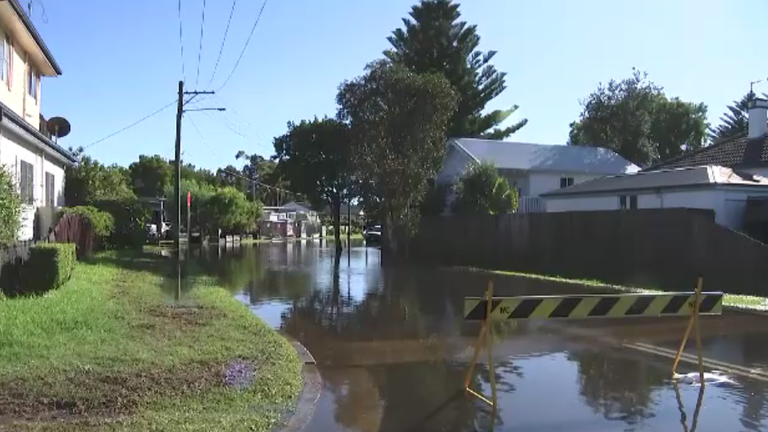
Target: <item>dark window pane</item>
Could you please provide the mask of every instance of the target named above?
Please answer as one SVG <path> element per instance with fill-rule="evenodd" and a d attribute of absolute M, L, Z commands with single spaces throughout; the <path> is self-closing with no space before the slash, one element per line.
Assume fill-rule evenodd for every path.
<path fill-rule="evenodd" d="M 630 209 L 637 209 L 638 207 L 638 205 L 637 196 L 630 196 Z"/>
<path fill-rule="evenodd" d="M 625 195 L 621 195 L 619 198 L 620 202 L 620 209 L 625 209 L 627 208 L 626 197 Z"/>

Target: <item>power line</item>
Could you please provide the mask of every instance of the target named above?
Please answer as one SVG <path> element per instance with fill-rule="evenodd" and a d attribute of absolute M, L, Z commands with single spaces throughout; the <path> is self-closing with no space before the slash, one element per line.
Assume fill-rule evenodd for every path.
<path fill-rule="evenodd" d="M 222 85 L 217 92 L 221 91 L 227 84 L 233 75 L 239 65 L 240 62 L 258 25 L 268 0 L 264 0 L 258 15 L 249 35 L 243 48 L 232 70 Z"/>
<path fill-rule="evenodd" d="M 133 127 L 154 116 L 166 109 L 177 103 L 177 101 L 175 100 L 157 110 L 121 129 L 104 137 L 89 144 L 83 147 L 85 149 L 89 148 L 118 134 Z"/>
<path fill-rule="evenodd" d="M 195 88 L 197 88 L 198 83 L 200 75 L 200 68 L 202 51 L 204 34 L 205 15 L 206 5 L 206 0 L 203 0 L 200 36 L 198 56 L 197 71 L 196 77 Z"/>
<path fill-rule="evenodd" d="M 220 48 L 211 77 L 208 84 L 207 84 L 206 88 L 210 88 L 211 85 L 215 77 L 217 70 L 223 51 L 229 30 L 231 23 L 237 0 L 233 0 L 230 12 L 225 31 Z"/>
<path fill-rule="evenodd" d="M 207 141 L 194 121 L 191 116 L 186 117 L 189 119 L 193 127 L 197 132 L 204 144 L 206 146 L 213 156 L 217 156 L 210 145 L 209 145 Z"/>
<path fill-rule="evenodd" d="M 185 80 L 184 52 L 182 24 L 182 13 L 181 4 L 182 4 L 181 0 L 178 0 L 178 7 L 179 29 L 179 34 L 180 46 L 181 58 L 182 76 L 182 80 Z"/>
<path fill-rule="evenodd" d="M 281 188 L 263 183 L 245 176 L 240 173 L 228 170 L 225 168 L 220 168 L 222 172 L 238 177 L 258 185 L 266 188 L 288 193 L 297 196 L 305 196 L 305 194 L 300 193 Z M 205 145 L 212 155 L 217 156 L 192 118 L 188 117 L 193 127 L 196 131 Z"/>

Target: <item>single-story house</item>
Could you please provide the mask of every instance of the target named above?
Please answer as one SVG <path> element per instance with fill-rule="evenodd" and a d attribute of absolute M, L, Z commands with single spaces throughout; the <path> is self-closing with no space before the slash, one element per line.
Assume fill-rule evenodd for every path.
<path fill-rule="evenodd" d="M 639 168 L 611 150 L 597 147 L 558 145 L 548 145 L 467 138 L 449 140 L 447 153 L 443 167 L 435 179 L 437 185 L 453 185 L 474 163 L 485 162 L 493 163 L 499 171 L 509 182 L 510 186 L 516 188 L 520 197 L 520 212 L 544 211 L 543 201 L 538 198 L 541 194 L 604 176 L 637 172 Z M 453 197 L 449 195 L 448 201 L 452 201 Z"/>
<path fill-rule="evenodd" d="M 716 222 L 735 230 L 742 230 L 747 200 L 757 197 L 768 197 L 768 178 L 751 174 L 739 172 L 727 167 L 710 165 L 698 167 L 666 169 L 615 176 L 609 176 L 543 194 L 548 212 L 588 211 L 593 210 L 624 210 L 658 208 L 684 208 L 709 209 L 714 211 Z"/>
<path fill-rule="evenodd" d="M 714 211 L 716 222 L 735 230 L 745 231 L 745 223 L 752 226 L 747 231 L 768 233 L 768 207 L 765 202 L 768 197 L 768 100 L 757 99 L 750 103 L 748 133 L 718 142 L 712 145 L 660 163 L 635 174 L 610 176 L 543 194 L 548 212 L 631 209 L 640 208 L 681 208 L 710 209 Z"/>

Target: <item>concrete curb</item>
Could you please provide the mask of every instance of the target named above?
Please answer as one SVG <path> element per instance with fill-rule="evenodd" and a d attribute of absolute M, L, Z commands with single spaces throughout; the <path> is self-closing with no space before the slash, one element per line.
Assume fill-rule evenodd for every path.
<path fill-rule="evenodd" d="M 291 345 L 296 351 L 303 364 L 302 370 L 303 388 L 298 398 L 295 408 L 289 410 L 286 414 L 287 419 L 278 427 L 274 429 L 274 432 L 298 432 L 304 429 L 314 414 L 315 407 L 320 395 L 322 384 L 322 379 L 316 365 L 315 360 L 309 351 L 298 341 L 283 333 L 282 336 L 286 338 Z"/>

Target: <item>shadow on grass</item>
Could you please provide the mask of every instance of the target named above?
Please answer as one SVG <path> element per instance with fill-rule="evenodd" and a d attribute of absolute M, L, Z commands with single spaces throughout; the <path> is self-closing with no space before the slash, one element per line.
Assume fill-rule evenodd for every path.
<path fill-rule="evenodd" d="M 177 259 L 173 257 L 169 257 L 154 253 L 142 251 L 128 250 L 122 250 L 118 251 L 111 251 L 98 254 L 88 260 L 82 261 L 86 264 L 95 265 L 107 265 L 134 271 L 152 272 L 160 276 L 169 278 L 178 276 L 178 270 Z"/>

